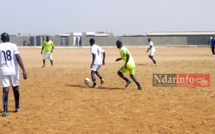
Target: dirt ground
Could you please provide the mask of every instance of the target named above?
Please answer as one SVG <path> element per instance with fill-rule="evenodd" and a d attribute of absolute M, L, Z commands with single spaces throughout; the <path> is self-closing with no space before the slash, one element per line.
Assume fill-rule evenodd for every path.
<path fill-rule="evenodd" d="M 155 133 L 167 133 L 188 134 L 192 133 L 211 134 L 215 133 L 215 57 L 211 56 L 210 48 L 157 48 L 155 58 L 157 61 L 158 66 L 153 66 L 152 62 L 148 57 L 147 48 L 132 48 L 128 47 L 136 63 L 135 76 L 141 84 L 143 89 L 138 91 L 134 81 L 129 87 L 125 89 L 125 82 L 117 74 L 118 69 L 123 65 L 123 61 L 117 62 L 114 60 L 120 56 L 118 48 L 103 48 L 106 52 L 106 65 L 99 70 L 106 82 L 102 85 L 97 77 L 98 89 L 87 88 L 83 82 L 86 77 L 90 78 L 90 66 L 92 59 L 89 48 L 82 48 L 66 49 L 56 48 L 53 54 L 54 64 L 54 68 L 52 69 L 48 60 L 46 60 L 46 67 L 42 69 L 42 56 L 40 53 L 41 49 L 37 48 L 20 48 L 20 54 L 23 60 L 28 75 L 28 79 L 24 80 L 20 76 L 20 103 L 21 111 L 18 113 L 11 112 L 14 110 L 14 101 L 12 89 L 10 90 L 9 99 L 9 113 L 7 117 L 0 117 L 0 134 L 40 134 L 44 133 L 49 134 L 77 134 L 81 133 L 98 134 L 112 133 L 116 134 Z M 186 73 L 195 74 L 210 74 L 210 87 L 153 87 L 152 82 L 153 74 L 166 74 Z M 0 105 L 0 112 L 2 113 L 3 109 L 1 100 Z M 130 79 L 128 72 L 126 76 Z"/>

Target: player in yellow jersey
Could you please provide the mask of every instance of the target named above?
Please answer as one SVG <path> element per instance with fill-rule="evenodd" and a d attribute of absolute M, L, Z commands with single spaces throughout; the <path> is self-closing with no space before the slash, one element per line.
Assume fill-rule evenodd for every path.
<path fill-rule="evenodd" d="M 46 36 L 46 39 L 43 43 L 42 50 L 41 51 L 41 55 L 42 53 L 43 55 L 43 64 L 42 68 L 46 67 L 45 66 L 45 59 L 50 59 L 52 69 L 53 67 L 53 62 L 52 55 L 54 47 L 54 45 L 52 41 L 50 39 L 49 41 L 49 36 Z M 43 53 L 43 49 L 44 51 L 44 55 Z"/>
<path fill-rule="evenodd" d="M 118 75 L 122 78 L 127 82 L 125 86 L 125 87 L 129 87 L 127 86 L 130 85 L 131 81 L 123 75 L 124 72 L 125 74 L 128 70 L 130 74 L 130 76 L 134 82 L 135 82 L 138 87 L 139 91 L 140 89 L 141 91 L 142 87 L 136 79 L 134 75 L 135 75 L 135 63 L 130 53 L 127 48 L 123 46 L 121 41 L 119 40 L 117 40 L 116 45 L 119 50 L 120 48 L 120 52 L 121 58 L 117 58 L 116 61 L 122 60 L 126 63 L 119 69 L 118 74 Z"/>

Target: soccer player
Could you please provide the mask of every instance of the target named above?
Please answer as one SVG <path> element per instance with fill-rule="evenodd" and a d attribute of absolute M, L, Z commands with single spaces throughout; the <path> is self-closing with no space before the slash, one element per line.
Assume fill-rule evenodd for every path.
<path fill-rule="evenodd" d="M 123 75 L 124 72 L 125 74 L 128 70 L 130 74 L 130 76 L 134 82 L 135 82 L 138 87 L 139 91 L 140 89 L 141 91 L 142 87 L 137 80 L 134 75 L 135 75 L 135 63 L 128 49 L 122 45 L 122 43 L 119 39 L 116 43 L 117 48 L 121 50 L 120 51 L 121 58 L 117 58 L 116 61 L 118 61 L 122 60 L 126 63 L 118 70 L 118 75 L 122 78 L 127 82 L 125 86 L 126 87 L 128 87 L 130 85 L 131 81 Z"/>
<path fill-rule="evenodd" d="M 212 56 L 215 56 L 214 48 L 215 44 L 215 41 L 214 36 L 211 41 L 211 44 Z"/>
<path fill-rule="evenodd" d="M 54 45 L 52 41 L 50 39 L 49 41 L 49 36 L 46 36 L 46 39 L 43 43 L 43 45 L 41 51 L 41 55 L 42 53 L 43 55 L 43 65 L 42 68 L 46 67 L 45 66 L 45 61 L 46 59 L 50 59 L 52 69 L 54 67 L 53 64 L 52 54 L 54 49 Z M 43 49 L 44 51 L 44 55 L 43 53 Z"/>
<path fill-rule="evenodd" d="M 149 46 L 148 50 L 145 52 L 148 52 L 150 50 L 149 58 L 152 59 L 152 60 L 154 64 L 155 67 L 157 65 L 156 62 L 153 57 L 154 57 L 155 51 L 156 51 L 153 43 L 151 40 L 151 38 L 148 38 Z"/>
<path fill-rule="evenodd" d="M 90 88 L 97 88 L 96 81 L 95 73 L 100 79 L 101 81 L 101 85 L 102 84 L 104 83 L 104 79 L 102 77 L 99 73 L 98 70 L 102 67 L 100 66 L 105 65 L 105 53 L 101 47 L 95 44 L 95 41 L 92 37 L 89 41 L 91 46 L 90 50 L 92 55 L 91 73 L 91 77 L 93 82 L 93 86 Z M 102 53 L 103 55 L 103 60 L 102 57 Z"/>
<path fill-rule="evenodd" d="M 20 95 L 19 92 L 19 72 L 18 63 L 22 70 L 22 74 L 24 79 L 27 79 L 27 75 L 21 58 L 18 50 L 17 45 L 9 42 L 10 40 L 9 35 L 6 33 L 2 33 L 1 35 L 1 39 L 3 43 L 0 44 L 0 55 L 1 73 L 1 86 L 3 89 L 3 93 L 2 97 L 3 103 L 3 107 L 4 111 L 2 116 L 7 116 L 8 114 L 8 98 L 9 88 L 12 83 L 13 94 L 14 92 L 15 104 L 15 111 L 13 112 L 18 112 L 20 111 L 19 102 Z"/>

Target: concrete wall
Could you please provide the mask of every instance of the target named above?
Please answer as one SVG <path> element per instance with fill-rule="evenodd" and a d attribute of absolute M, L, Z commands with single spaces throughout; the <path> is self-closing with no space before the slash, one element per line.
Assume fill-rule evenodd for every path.
<path fill-rule="evenodd" d="M 148 44 L 148 38 L 151 38 L 155 45 L 210 45 L 210 36 L 115 36 L 111 35 L 106 37 L 90 36 L 82 36 L 81 38 L 81 42 L 82 46 L 90 46 L 89 42 L 90 38 L 94 38 L 97 44 L 101 46 L 115 46 L 116 41 L 120 39 L 121 41 L 122 39 L 123 44 L 127 46 L 147 46 Z M 32 46 L 42 46 L 41 37 L 43 41 L 45 38 L 45 36 L 29 37 L 31 36 L 10 36 L 10 40 L 11 42 L 16 44 L 19 46 L 23 46 L 23 41 L 25 40 L 28 44 L 28 41 L 30 41 Z M 62 38 L 59 36 L 50 36 L 50 40 L 52 40 L 55 46 L 60 46 L 61 44 L 60 39 Z M 73 36 L 69 36 L 67 37 L 63 37 L 68 39 L 68 46 L 72 46 L 74 45 L 73 41 L 74 37 Z"/>

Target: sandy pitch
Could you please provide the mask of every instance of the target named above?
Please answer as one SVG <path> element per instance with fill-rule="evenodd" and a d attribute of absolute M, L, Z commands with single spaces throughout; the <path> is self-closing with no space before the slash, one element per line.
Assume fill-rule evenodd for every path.
<path fill-rule="evenodd" d="M 118 69 L 123 65 L 123 61 L 115 62 L 115 59 L 120 56 L 118 48 L 103 48 L 106 52 L 106 65 L 99 70 L 100 74 L 104 77 L 105 81 L 104 85 L 100 85 L 99 78 L 97 81 L 99 88 L 93 89 L 85 87 L 83 80 L 87 77 L 90 78 L 90 66 L 92 58 L 89 49 L 85 48 L 71 49 L 55 49 L 53 54 L 54 64 L 54 69 L 51 68 L 50 62 L 46 59 L 46 67 L 42 69 L 42 56 L 39 51 L 42 49 L 34 48 L 28 49 L 20 48 L 20 52 L 28 74 L 28 80 L 21 79 L 20 84 L 20 105 L 22 109 L 19 113 L 13 113 L 14 107 L 13 91 L 10 88 L 9 101 L 9 115 L 6 117 L 0 117 L 0 133 L 3 134 L 13 133 L 17 134 L 68 133 L 72 134 L 83 133 L 95 134 L 114 133 L 123 134 L 128 133 L 132 134 L 139 133 L 177 133 L 181 134 L 200 133 L 215 133 L 215 57 L 211 56 L 211 52 L 210 48 L 158 48 L 155 56 L 158 66 L 154 67 L 152 62 L 148 57 L 147 48 L 129 48 L 137 66 L 135 72 L 136 77 L 143 87 L 143 91 L 135 90 L 138 88 L 133 81 L 129 88 L 124 89 L 125 83 L 117 74 Z M 152 75 L 155 73 L 191 73 L 210 74 L 211 83 L 211 87 L 152 87 Z M 3 110 L 1 100 L 0 110 L 1 114 Z M 125 75 L 130 79 L 128 73 Z"/>

